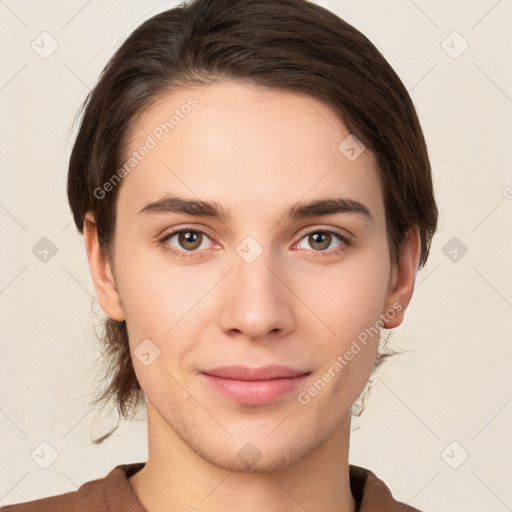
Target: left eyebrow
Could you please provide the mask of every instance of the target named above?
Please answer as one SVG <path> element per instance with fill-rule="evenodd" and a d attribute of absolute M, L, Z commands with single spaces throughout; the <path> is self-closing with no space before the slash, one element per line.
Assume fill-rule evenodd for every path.
<path fill-rule="evenodd" d="M 229 211 L 225 209 L 215 201 L 207 201 L 192 199 L 182 198 L 169 194 L 156 201 L 148 203 L 141 209 L 139 213 L 148 214 L 162 214 L 181 213 L 194 216 L 215 218 L 227 223 L 231 218 Z M 319 199 L 304 203 L 299 203 L 281 212 L 281 216 L 280 220 L 295 219 L 300 219 L 344 213 L 356 214 L 362 216 L 371 222 L 375 221 L 368 207 L 362 203 L 358 201 L 346 198 L 332 198 L 328 199 Z"/>
<path fill-rule="evenodd" d="M 375 222 L 370 210 L 367 206 L 360 202 L 352 199 L 344 198 L 330 198 L 314 200 L 306 203 L 299 203 L 284 211 L 283 215 L 281 219 L 284 220 L 291 218 L 296 219 L 300 219 L 319 216 L 326 216 L 341 213 L 346 213 L 357 214 L 370 221 Z"/>

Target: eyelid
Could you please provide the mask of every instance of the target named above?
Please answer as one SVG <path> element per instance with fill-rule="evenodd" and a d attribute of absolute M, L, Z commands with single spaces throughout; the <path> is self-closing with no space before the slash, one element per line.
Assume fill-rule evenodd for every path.
<path fill-rule="evenodd" d="M 298 236 L 302 239 L 306 235 L 317 232 L 327 232 L 334 233 L 345 239 L 352 239 L 353 235 L 348 230 L 333 226 L 327 225 L 321 225 L 315 224 L 315 225 L 307 227 L 300 231 Z"/>

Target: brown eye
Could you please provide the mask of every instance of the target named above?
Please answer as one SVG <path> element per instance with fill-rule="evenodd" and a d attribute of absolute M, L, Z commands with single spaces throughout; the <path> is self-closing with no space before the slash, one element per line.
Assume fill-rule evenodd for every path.
<path fill-rule="evenodd" d="M 183 231 L 178 233 L 178 242 L 180 246 L 184 249 L 189 250 L 195 250 L 199 248 L 201 244 L 202 240 L 202 233 L 195 231 Z"/>
<path fill-rule="evenodd" d="M 160 241 L 160 245 L 162 245 L 163 249 L 177 256 L 185 258 L 196 257 L 206 249 L 210 248 L 208 242 L 210 238 L 206 233 L 198 229 L 186 229 L 176 230 L 166 235 Z"/>
<path fill-rule="evenodd" d="M 352 244 L 351 240 L 346 236 L 340 232 L 328 229 L 317 229 L 304 234 L 300 242 L 294 246 L 294 248 L 307 249 L 316 257 L 337 255 L 345 252 Z M 338 241 L 338 244 L 331 247 L 332 243 Z"/>
<path fill-rule="evenodd" d="M 315 232 L 317 233 L 309 234 L 308 241 L 312 247 L 316 250 L 323 250 L 327 249 L 330 245 L 332 240 L 332 235 L 327 232 Z"/>

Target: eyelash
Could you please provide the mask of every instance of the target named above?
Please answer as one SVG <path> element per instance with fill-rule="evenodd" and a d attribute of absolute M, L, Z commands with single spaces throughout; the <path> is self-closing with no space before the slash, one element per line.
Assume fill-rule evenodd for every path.
<path fill-rule="evenodd" d="M 335 249 L 328 251 L 322 250 L 316 251 L 312 250 L 314 257 L 322 257 L 338 255 L 345 251 L 347 248 L 352 246 L 352 241 L 347 237 L 336 230 L 328 229 L 315 229 L 303 234 L 296 246 L 303 239 L 308 236 L 315 233 L 328 233 L 334 235 L 340 239 L 342 243 L 340 246 Z M 173 236 L 185 232 L 201 233 L 207 237 L 210 238 L 207 232 L 198 228 L 190 228 L 184 227 L 169 233 L 159 240 L 159 244 L 162 246 L 163 250 L 170 253 L 175 256 L 185 259 L 195 258 L 194 254 L 200 251 L 180 251 L 170 247 L 166 242 Z"/>

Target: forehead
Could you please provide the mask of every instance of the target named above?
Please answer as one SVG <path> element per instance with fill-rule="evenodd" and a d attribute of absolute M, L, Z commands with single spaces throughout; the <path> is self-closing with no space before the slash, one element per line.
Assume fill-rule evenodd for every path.
<path fill-rule="evenodd" d="M 228 205 L 231 211 L 265 213 L 260 209 L 263 204 L 281 209 L 285 205 L 321 197 L 331 197 L 335 193 L 368 205 L 376 219 L 383 216 L 382 192 L 373 153 L 366 149 L 355 159 L 349 159 L 344 151 L 353 141 L 349 132 L 334 111 L 320 100 L 303 94 L 229 81 L 180 90 L 162 96 L 139 116 L 131 131 L 125 163 L 132 159 L 133 166 L 124 166 L 130 171 L 124 176 L 118 206 L 135 215 L 147 202 L 168 194 L 212 200 Z M 135 161 L 134 153 L 139 153 Z"/>

